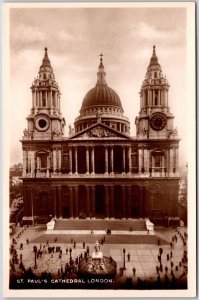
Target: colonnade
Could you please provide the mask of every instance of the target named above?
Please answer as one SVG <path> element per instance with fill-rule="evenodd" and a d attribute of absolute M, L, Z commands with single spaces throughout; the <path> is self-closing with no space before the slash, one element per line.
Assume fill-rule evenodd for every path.
<path fill-rule="evenodd" d="M 167 177 L 168 176 L 174 173 L 178 172 L 178 171 L 179 149 L 176 147 L 172 147 L 174 148 L 171 148 L 161 152 L 155 151 L 149 149 L 141 148 L 138 149 L 138 155 L 139 163 L 138 161 L 139 168 L 139 170 L 138 168 L 139 173 L 150 173 L 159 172 L 163 174 L 163 173 L 167 173 Z M 160 160 L 160 162 L 159 166 L 156 166 L 155 161 L 155 156 L 158 155 Z"/>
<path fill-rule="evenodd" d="M 143 90 L 142 94 L 141 95 L 141 109 L 144 108 L 146 108 L 148 106 L 150 107 L 155 106 L 159 106 L 168 107 L 168 90 L 164 88 L 160 88 L 158 89 L 147 89 Z M 155 99 L 157 96 L 157 100 L 155 102 Z"/>
<path fill-rule="evenodd" d="M 120 205 L 116 205 L 115 198 L 115 185 L 104 185 L 100 187 L 104 190 L 104 196 L 101 202 L 102 210 L 99 216 L 106 219 L 116 218 L 120 215 L 120 218 L 132 218 L 132 213 L 133 201 L 137 201 L 137 199 L 132 199 L 132 186 L 126 185 L 120 186 L 121 190 L 121 194 Z M 97 211 L 96 196 L 96 185 L 85 185 L 85 195 L 84 208 L 80 207 L 80 199 L 83 196 L 79 194 L 79 185 L 69 185 L 69 200 L 68 204 L 69 210 L 69 218 L 79 218 L 82 211 L 85 213 L 85 218 L 94 218 L 98 217 L 99 212 Z M 62 197 L 62 186 L 58 186 L 53 188 L 54 190 L 53 194 L 54 204 L 54 217 L 60 218 L 64 217 L 63 212 L 64 199 Z M 139 217 L 144 216 L 144 187 L 139 187 L 139 205 L 136 207 L 139 207 Z"/>
<path fill-rule="evenodd" d="M 158 172 L 164 176 L 174 176 L 178 171 L 179 149 L 175 146 L 162 152 L 143 148 L 144 147 L 138 149 L 138 174 L 149 173 L 153 176 L 153 174 Z M 47 177 L 51 174 L 62 174 L 62 151 L 61 146 L 54 146 L 52 153 L 48 152 L 41 154 L 44 156 L 43 167 L 41 164 L 41 158 L 40 153 L 30 149 L 23 149 L 23 177 L 29 176 L 30 177 L 34 177 L 41 172 L 45 172 Z M 131 174 L 132 172 L 132 161 L 132 154 L 131 145 L 125 145 L 121 146 L 121 155 L 120 160 L 117 161 L 117 149 L 112 145 L 104 145 L 103 161 L 99 162 L 98 160 L 98 164 L 104 164 L 103 170 L 105 175 L 114 175 L 116 171 L 115 163 L 120 165 L 121 174 Z M 97 174 L 96 169 L 96 165 L 98 157 L 96 155 L 97 146 L 91 145 L 80 146 L 84 148 L 85 148 L 85 155 L 83 158 L 79 153 L 78 155 L 79 146 L 71 145 L 69 148 L 69 176 L 82 174 L 79 171 L 79 164 L 83 161 L 85 164 L 85 175 L 93 175 Z M 159 156 L 159 166 L 155 163 L 156 156 Z"/>
<path fill-rule="evenodd" d="M 36 109 L 39 108 L 53 108 L 59 110 L 60 110 L 60 95 L 58 90 L 53 89 L 41 89 L 43 90 L 38 89 L 34 89 L 33 91 L 32 89 L 32 107 Z"/>
<path fill-rule="evenodd" d="M 104 148 L 104 154 L 105 174 L 108 174 L 110 169 L 110 174 L 114 174 L 115 169 L 114 166 L 115 147 L 112 145 L 105 145 Z M 85 146 L 86 156 L 86 174 L 95 174 L 95 163 L 97 158 L 95 154 L 95 151 L 97 146 L 91 145 L 87 145 Z M 69 175 L 73 175 L 73 170 L 75 170 L 74 173 L 77 174 L 79 173 L 78 168 L 78 147 L 81 147 L 77 145 L 71 146 L 73 145 L 69 146 Z M 128 173 L 132 172 L 131 171 L 131 145 L 123 145 L 122 148 L 122 172 L 125 173 L 128 168 Z M 128 166 L 126 166 L 126 161 L 128 161 Z M 126 154 L 126 150 L 127 148 L 127 152 Z"/>

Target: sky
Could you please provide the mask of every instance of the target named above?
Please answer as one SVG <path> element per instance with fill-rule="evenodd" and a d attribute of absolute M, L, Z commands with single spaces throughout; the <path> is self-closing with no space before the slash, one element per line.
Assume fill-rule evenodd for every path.
<path fill-rule="evenodd" d="M 128 117 L 131 124 L 131 135 L 135 137 L 135 118 L 139 111 L 140 104 L 139 93 L 152 53 L 153 45 L 156 45 L 156 52 L 163 72 L 166 76 L 170 84 L 169 97 L 169 103 L 171 110 L 175 117 L 173 126 L 178 128 L 179 135 L 181 139 L 180 146 L 180 163 L 186 163 L 187 147 L 186 108 L 186 91 L 188 87 L 186 78 L 187 66 L 187 27 L 186 8 L 137 8 L 130 8 L 11 8 L 10 13 L 10 100 L 10 164 L 22 162 L 22 147 L 19 141 L 22 137 L 23 131 L 27 126 L 26 118 L 30 112 L 32 101 L 32 97 L 30 88 L 33 81 L 37 76 L 44 54 L 44 47 L 48 47 L 48 53 L 54 73 L 62 94 L 61 99 L 61 109 L 66 121 L 65 136 L 68 132 L 68 126 L 73 123 L 79 112 L 84 97 L 88 90 L 95 86 L 97 78 L 97 70 L 99 65 L 100 53 L 104 54 L 103 61 L 106 72 L 106 79 L 109 86 L 116 91 L 120 98 L 124 109 L 124 115 Z"/>

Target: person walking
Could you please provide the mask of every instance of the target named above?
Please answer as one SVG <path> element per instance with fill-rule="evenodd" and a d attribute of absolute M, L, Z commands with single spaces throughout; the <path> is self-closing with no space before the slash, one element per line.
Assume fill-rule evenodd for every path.
<path fill-rule="evenodd" d="M 130 253 L 128 253 L 127 256 L 128 262 L 130 262 Z"/>
<path fill-rule="evenodd" d="M 136 268 L 134 266 L 132 270 L 133 272 L 133 276 L 136 276 Z"/>
<path fill-rule="evenodd" d="M 173 256 L 172 249 L 170 252 L 170 258 L 174 257 Z"/>

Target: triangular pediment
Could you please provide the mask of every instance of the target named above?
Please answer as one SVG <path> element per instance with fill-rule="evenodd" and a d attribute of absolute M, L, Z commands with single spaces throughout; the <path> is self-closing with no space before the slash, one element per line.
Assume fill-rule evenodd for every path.
<path fill-rule="evenodd" d="M 85 129 L 80 132 L 75 134 L 69 138 L 70 140 L 89 139 L 128 139 L 129 141 L 130 137 L 128 135 L 121 133 L 114 129 L 102 123 L 97 123 Z"/>

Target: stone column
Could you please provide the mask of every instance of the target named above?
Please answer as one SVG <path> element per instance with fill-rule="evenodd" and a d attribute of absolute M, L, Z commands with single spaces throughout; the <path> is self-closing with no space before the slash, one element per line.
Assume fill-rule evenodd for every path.
<path fill-rule="evenodd" d="M 31 177 L 35 177 L 35 152 L 33 151 L 31 151 Z"/>
<path fill-rule="evenodd" d="M 110 158 L 111 162 L 111 173 L 113 176 L 114 172 L 114 157 L 113 150 L 113 146 L 111 146 Z"/>
<path fill-rule="evenodd" d="M 47 177 L 49 177 L 50 163 L 50 157 L 48 155 L 47 160 L 47 174 L 46 172 Z"/>
<path fill-rule="evenodd" d="M 170 171 L 170 151 L 168 148 L 167 153 L 167 159 L 166 163 L 167 173 L 169 177 Z"/>
<path fill-rule="evenodd" d="M 140 110 L 142 110 L 143 106 L 143 100 L 141 92 L 140 94 Z"/>
<path fill-rule="evenodd" d="M 142 148 L 142 169 L 141 170 L 143 174 L 145 172 L 145 168 L 144 155 L 144 148 Z"/>
<path fill-rule="evenodd" d="M 86 173 L 88 176 L 89 172 L 89 148 L 90 147 L 86 146 Z"/>
<path fill-rule="evenodd" d="M 77 176 L 78 172 L 78 159 L 77 146 L 75 148 L 75 173 Z"/>
<path fill-rule="evenodd" d="M 59 167 L 59 172 L 61 172 L 61 149 L 58 149 L 58 156 L 59 166 L 58 169 Z"/>
<path fill-rule="evenodd" d="M 90 196 L 91 206 L 91 217 L 94 218 L 95 218 L 95 186 L 90 186 L 90 194 L 91 198 Z"/>
<path fill-rule="evenodd" d="M 56 149 L 53 149 L 53 172 L 56 173 L 57 168 L 57 164 L 56 153 Z"/>
<path fill-rule="evenodd" d="M 121 186 L 122 190 L 122 218 L 125 219 L 126 217 L 126 187 L 125 186 Z"/>
<path fill-rule="evenodd" d="M 39 174 L 40 170 L 40 157 L 37 157 L 36 164 L 37 174 Z"/>
<path fill-rule="evenodd" d="M 147 90 L 147 94 L 148 92 L 147 97 L 147 106 L 150 106 L 150 90 Z"/>
<path fill-rule="evenodd" d="M 143 107 L 147 106 L 146 105 L 146 97 L 145 90 L 143 90 L 143 98 L 142 96 L 143 102 Z"/>
<path fill-rule="evenodd" d="M 57 205 L 56 200 L 57 202 L 56 195 L 56 187 L 53 187 L 53 195 L 54 209 L 54 217 L 57 218 Z"/>
<path fill-rule="evenodd" d="M 48 95 L 46 90 L 45 94 L 46 104 L 45 106 L 48 106 Z"/>
<path fill-rule="evenodd" d="M 74 218 L 78 218 L 79 216 L 78 200 L 78 186 L 74 186 L 74 213 L 73 211 L 74 215 Z"/>
<path fill-rule="evenodd" d="M 92 169 L 92 173 L 94 176 L 95 172 L 95 153 L 94 149 L 95 149 L 93 145 L 91 152 L 91 157 Z"/>
<path fill-rule="evenodd" d="M 174 146 L 173 151 L 173 173 L 177 172 L 176 171 L 176 149 Z"/>
<path fill-rule="evenodd" d="M 58 186 L 58 198 L 59 212 L 59 217 L 62 218 L 62 196 L 61 198 L 62 195 L 61 190 L 61 186 Z"/>
<path fill-rule="evenodd" d="M 42 107 L 42 91 L 40 91 L 40 107 Z"/>
<path fill-rule="evenodd" d="M 26 177 L 26 173 L 27 165 L 26 166 L 27 158 L 27 153 L 26 152 L 28 151 L 24 150 L 23 151 L 23 175 L 21 176 Z"/>
<path fill-rule="evenodd" d="M 149 172 L 149 150 L 148 149 L 144 149 L 144 158 L 145 168 L 145 172 Z"/>
<path fill-rule="evenodd" d="M 160 105 L 160 100 L 161 102 L 160 95 L 160 88 L 158 91 L 158 105 Z"/>
<path fill-rule="evenodd" d="M 163 154 L 161 161 L 161 171 L 163 177 L 165 166 L 165 157 Z"/>
<path fill-rule="evenodd" d="M 170 156 L 170 175 L 173 174 L 173 149 L 170 149 L 170 154 L 169 152 Z"/>
<path fill-rule="evenodd" d="M 70 204 L 70 219 L 74 218 L 73 217 L 73 206 L 74 202 L 73 204 L 74 199 L 73 194 L 73 186 L 68 186 L 69 190 L 69 194 Z"/>
<path fill-rule="evenodd" d="M 86 186 L 86 218 L 89 219 L 90 217 L 90 191 L 89 186 Z"/>
<path fill-rule="evenodd" d="M 152 153 L 149 149 L 149 168 L 150 176 L 152 176 L 153 170 L 152 169 L 153 165 L 152 164 Z"/>
<path fill-rule="evenodd" d="M 178 174 L 178 170 L 179 158 L 179 148 L 176 148 L 176 164 L 175 162 L 176 167 L 176 171 Z"/>
<path fill-rule="evenodd" d="M 152 95 L 153 97 L 152 93 L 152 89 L 150 87 L 149 92 L 149 107 L 153 106 L 152 105 Z"/>
<path fill-rule="evenodd" d="M 34 98 L 35 93 L 32 89 L 32 108 L 36 107 L 35 106 L 35 96 Z"/>
<path fill-rule="evenodd" d="M 131 144 L 128 148 L 128 165 L 129 163 L 128 169 L 128 173 L 131 174 L 132 161 L 131 158 Z"/>
<path fill-rule="evenodd" d="M 168 108 L 168 90 L 166 90 L 166 104 Z"/>
<path fill-rule="evenodd" d="M 127 214 L 126 214 L 128 219 L 131 218 L 131 186 L 127 186 Z"/>
<path fill-rule="evenodd" d="M 105 148 L 105 174 L 108 174 L 108 149 L 106 145 Z"/>
<path fill-rule="evenodd" d="M 113 218 L 114 218 L 114 186 L 111 186 L 109 187 L 110 191 L 110 217 Z"/>
<path fill-rule="evenodd" d="M 126 159 L 125 154 L 125 146 L 122 146 L 122 155 L 123 153 L 122 158 L 122 172 L 124 175 L 125 171 L 125 163 Z"/>
<path fill-rule="evenodd" d="M 38 105 L 38 100 L 37 91 L 35 90 L 34 98 L 35 102 L 35 107 L 39 106 Z"/>
<path fill-rule="evenodd" d="M 142 171 L 142 149 L 138 149 L 138 159 L 139 167 L 138 165 L 139 169 L 139 173 L 143 172 Z"/>
<path fill-rule="evenodd" d="M 105 190 L 105 202 L 106 216 L 107 220 L 110 216 L 110 204 L 109 201 L 110 203 L 109 198 L 109 187 L 108 186 L 104 186 Z"/>
<path fill-rule="evenodd" d="M 69 147 L 69 175 L 72 175 L 72 147 Z"/>

